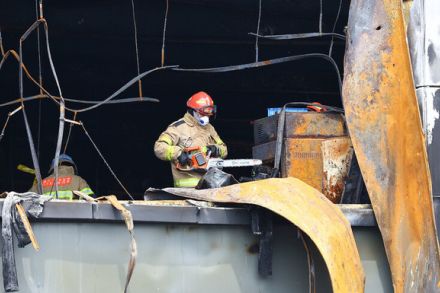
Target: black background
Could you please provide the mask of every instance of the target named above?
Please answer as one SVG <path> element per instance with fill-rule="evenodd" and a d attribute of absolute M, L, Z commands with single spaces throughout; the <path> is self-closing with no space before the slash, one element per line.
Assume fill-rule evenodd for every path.
<path fill-rule="evenodd" d="M 121 180 L 139 198 L 147 186 L 164 187 L 172 184 L 169 164 L 158 160 L 153 153 L 153 145 L 161 131 L 184 114 L 186 101 L 195 91 L 204 90 L 210 94 L 218 106 L 218 115 L 213 124 L 230 149 L 230 158 L 250 157 L 253 143 L 252 121 L 265 116 L 267 108 L 281 106 L 288 101 L 318 101 L 324 104 L 341 106 L 335 71 L 328 62 L 318 59 L 300 61 L 228 73 L 193 73 L 168 71 L 156 72 L 143 79 L 143 96 L 158 98 L 160 103 L 139 103 L 106 105 L 78 116 L 85 124 L 89 132 Z M 52 55 L 64 97 L 88 100 L 103 100 L 137 75 L 131 2 L 111 0 L 101 1 L 55 1 L 44 1 L 44 15 L 48 23 Z M 256 31 L 258 14 L 258 1 L 209 0 L 170 0 L 166 39 L 166 65 L 179 65 L 185 68 L 206 68 L 255 62 L 255 38 L 247 33 Z M 319 0 L 262 0 L 261 34 L 279 34 L 313 32 L 318 31 L 319 11 Z M 18 113 L 12 117 L 4 138 L 0 143 L 0 190 L 26 191 L 32 183 L 32 176 L 16 170 L 18 164 L 32 165 L 22 114 Z M 141 72 L 160 66 L 165 0 L 159 1 L 135 1 L 138 31 Z M 124 194 L 103 163 L 80 128 L 74 126 L 67 152 L 74 158 L 81 174 L 98 194 L 116 194 L 122 199 Z M 26 106 L 44 177 L 55 152 L 58 124 L 58 108 L 52 101 L 30 101 Z M 35 20 L 35 1 L 1 1 L 0 8 L 0 25 L 5 49 L 19 49 L 19 38 Z M 305 53 L 329 53 L 330 37 L 298 40 L 272 41 L 259 39 L 259 59 L 263 60 Z M 0 72 L 0 104 L 19 97 L 18 63 L 9 59 Z M 38 54 L 36 32 L 23 43 L 23 60 L 34 77 L 38 77 Z M 40 29 L 43 84 L 52 94 L 58 95 L 47 57 L 43 31 Z M 340 1 L 324 1 L 323 16 L 323 32 L 331 32 Z M 342 12 L 335 31 L 342 34 L 348 18 L 348 1 L 343 0 Z M 343 41 L 335 40 L 334 57 L 341 71 L 345 46 Z M 35 85 L 24 80 L 24 97 L 39 93 Z M 136 83 L 117 98 L 138 97 Z M 0 124 L 5 121 L 7 114 L 19 105 L 0 108 Z M 70 108 L 81 108 L 86 105 L 67 103 Z M 241 171 L 229 170 L 237 175 Z"/>

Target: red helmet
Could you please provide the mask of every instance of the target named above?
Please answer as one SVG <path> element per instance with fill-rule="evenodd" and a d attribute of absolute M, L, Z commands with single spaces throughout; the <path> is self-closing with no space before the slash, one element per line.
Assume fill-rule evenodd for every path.
<path fill-rule="evenodd" d="M 210 116 L 215 115 L 216 111 L 216 107 L 211 97 L 205 92 L 201 91 L 196 93 L 189 98 L 187 102 L 187 107 L 194 110 L 200 114 L 206 116 Z"/>

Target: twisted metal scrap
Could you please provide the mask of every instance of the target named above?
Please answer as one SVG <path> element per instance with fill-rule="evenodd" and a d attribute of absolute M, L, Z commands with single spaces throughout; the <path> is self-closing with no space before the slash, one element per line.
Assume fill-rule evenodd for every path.
<path fill-rule="evenodd" d="M 135 267 L 137 255 L 137 244 L 134 237 L 134 229 L 133 218 L 131 212 L 122 205 L 113 194 L 109 196 L 105 196 L 97 199 L 100 200 L 105 199 L 115 208 L 119 211 L 126 224 L 128 230 L 130 234 L 131 239 L 130 250 L 130 257 L 128 265 L 128 269 L 126 278 L 126 282 L 124 288 L 124 293 L 127 293 L 128 287 Z"/>
<path fill-rule="evenodd" d="M 323 194 L 300 180 L 295 178 L 274 178 L 263 180 L 233 185 L 221 188 L 202 190 L 197 190 L 182 188 L 165 188 L 164 191 L 177 195 L 202 200 L 220 202 L 254 204 L 268 209 L 282 216 L 306 233 L 315 244 L 320 252 L 327 266 L 332 284 L 333 292 L 337 293 L 354 292 L 359 293 L 364 292 L 364 273 L 352 231 L 349 223 L 337 206 L 331 203 Z"/>
<path fill-rule="evenodd" d="M 27 212 L 34 217 L 38 217 L 42 213 L 44 203 L 50 200 L 52 197 L 37 194 L 33 192 L 19 193 L 13 192 L 9 192 L 3 203 L 1 218 L 2 217 L 1 233 L 2 241 L 2 268 L 4 288 L 5 292 L 14 292 L 19 290 L 18 278 L 15 260 L 13 235 L 15 230 L 16 236 L 21 233 L 16 230 L 17 224 L 13 215 L 15 206 L 20 203 L 26 201 L 31 202 L 31 205 Z M 19 247 L 23 247 L 31 241 L 30 237 L 28 242 L 22 238 L 17 237 L 17 243 Z"/>
<path fill-rule="evenodd" d="M 128 288 L 136 263 L 137 253 L 138 255 L 137 247 L 137 243 L 134 236 L 134 227 L 133 218 L 131 212 L 119 202 L 116 196 L 114 195 L 105 196 L 97 198 L 96 199 L 82 192 L 78 191 L 73 191 L 74 194 L 83 199 L 91 203 L 95 203 L 105 201 L 109 202 L 114 208 L 118 210 L 125 223 L 130 235 L 131 240 L 130 245 L 130 258 L 128 264 L 125 286 L 124 287 L 124 293 L 128 293 Z"/>
<path fill-rule="evenodd" d="M 390 266 L 395 292 L 440 292 L 440 263 L 438 243 L 433 213 L 430 176 L 419 111 L 412 76 L 401 4 L 401 0 L 354 0 L 351 4 L 348 26 L 349 30 L 345 60 L 345 73 L 343 90 L 344 104 L 348 127 L 356 154 L 382 236 Z"/>

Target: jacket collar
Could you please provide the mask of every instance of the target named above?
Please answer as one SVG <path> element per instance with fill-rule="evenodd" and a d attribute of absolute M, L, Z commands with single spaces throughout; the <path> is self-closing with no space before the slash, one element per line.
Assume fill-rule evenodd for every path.
<path fill-rule="evenodd" d="M 198 123 L 194 117 L 189 113 L 188 112 L 186 113 L 185 114 L 183 118 L 186 123 L 190 126 L 198 125 Z"/>

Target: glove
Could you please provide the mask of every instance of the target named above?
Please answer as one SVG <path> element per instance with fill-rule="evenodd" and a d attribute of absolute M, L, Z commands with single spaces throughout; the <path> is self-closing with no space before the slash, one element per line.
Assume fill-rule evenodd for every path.
<path fill-rule="evenodd" d="M 189 156 L 187 152 L 182 151 L 182 152 L 177 159 L 180 165 L 184 166 L 185 164 L 186 166 L 189 160 Z"/>
<path fill-rule="evenodd" d="M 207 148 L 207 152 L 210 152 L 210 155 L 213 157 L 219 157 L 220 155 L 220 150 L 218 146 L 214 145 L 209 145 L 205 148 Z"/>

